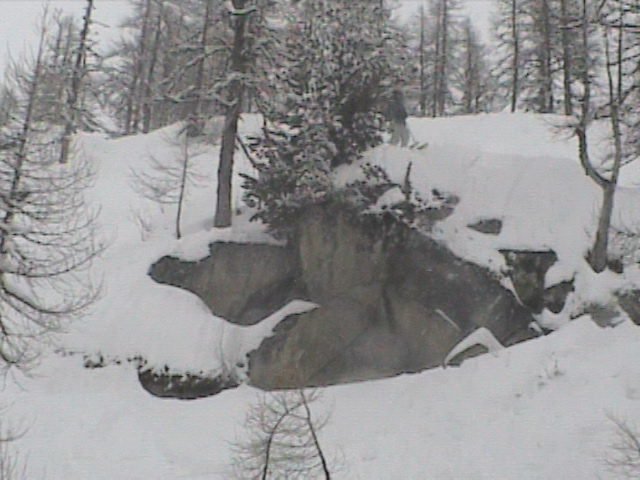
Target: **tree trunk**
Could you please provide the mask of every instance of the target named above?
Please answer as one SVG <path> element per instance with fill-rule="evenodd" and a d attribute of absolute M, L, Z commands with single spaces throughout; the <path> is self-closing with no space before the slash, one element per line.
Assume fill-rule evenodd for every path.
<path fill-rule="evenodd" d="M 520 53 L 519 48 L 519 34 L 517 26 L 517 0 L 512 0 L 511 21 L 512 32 L 513 50 L 512 75 L 511 109 L 512 114 L 517 110 L 517 102 L 519 91 L 519 65 L 520 61 L 519 56 Z"/>
<path fill-rule="evenodd" d="M 476 77 L 475 79 L 474 50 L 475 46 L 472 37 L 471 25 L 470 22 L 465 22 L 465 60 L 464 83 L 463 101 L 464 105 L 465 113 L 469 114 L 473 113 L 475 95 L 475 90 Z"/>
<path fill-rule="evenodd" d="M 236 140 L 238 129 L 238 123 L 242 109 L 242 104 L 244 89 L 243 81 L 237 78 L 231 82 L 228 100 L 229 105 L 226 112 L 219 159 L 217 199 L 214 221 L 214 227 L 223 228 L 231 226 L 232 212 L 232 175 Z M 234 14 L 233 24 L 234 34 L 233 46 L 231 54 L 231 74 L 243 74 L 245 70 L 245 30 L 249 12 L 244 12 L 239 14 Z M 246 0 L 232 0 L 233 7 L 238 11 L 242 12 L 246 5 Z"/>
<path fill-rule="evenodd" d="M 185 197 L 190 158 L 189 153 L 189 137 L 186 131 L 184 132 L 183 159 L 181 175 L 176 217 L 176 238 L 181 239 L 181 223 L 183 208 Z"/>
<path fill-rule="evenodd" d="M 436 28 L 434 33 L 435 39 L 434 69 L 432 104 L 432 117 L 437 117 L 438 113 L 438 97 L 440 90 L 440 75 L 441 53 L 441 1 L 437 0 L 436 7 Z"/>
<path fill-rule="evenodd" d="M 564 114 L 568 116 L 573 115 L 572 94 L 571 88 L 572 78 L 571 55 L 569 25 L 567 7 L 567 0 L 560 0 L 561 14 L 561 28 L 562 32 L 561 36 L 562 42 L 563 70 L 564 110 Z"/>
<path fill-rule="evenodd" d="M 426 116 L 427 102 L 425 67 L 425 22 L 424 5 L 421 5 L 420 10 L 420 54 L 419 58 L 420 62 L 420 98 L 419 102 L 421 114 L 424 118 Z"/>
<path fill-rule="evenodd" d="M 157 61 L 162 24 L 163 4 L 159 1 L 155 28 L 154 37 L 146 80 L 144 84 L 143 105 L 143 113 L 142 118 L 143 126 L 142 130 L 144 134 L 150 131 L 152 119 L 153 89 L 153 85 L 155 74 L 155 68 Z"/>
<path fill-rule="evenodd" d="M 601 272 L 607 267 L 608 251 L 608 240 L 612 214 L 614 206 L 614 201 L 623 154 L 622 147 L 622 135 L 620 125 L 620 108 L 622 101 L 622 80 L 623 70 L 622 65 L 624 48 L 623 43 L 624 8 L 619 4 L 619 24 L 617 28 L 616 61 L 616 78 L 613 76 L 609 42 L 609 33 L 606 29 L 603 35 L 606 61 L 606 71 L 608 83 L 610 118 L 614 143 L 614 160 L 610 179 L 603 187 L 603 200 L 594 244 L 590 256 L 590 264 L 595 272 Z"/>
<path fill-rule="evenodd" d="M 201 41 L 201 57 L 198 62 L 195 86 L 195 100 L 192 107 L 191 113 L 194 118 L 198 118 L 202 115 L 202 111 L 204 98 L 204 73 L 207 53 L 208 35 L 212 6 L 212 0 L 207 0 L 204 19 L 203 20 L 203 27 Z"/>
<path fill-rule="evenodd" d="M 67 116 L 65 124 L 65 130 L 62 138 L 59 163 L 67 163 L 72 135 L 77 127 L 77 120 L 78 101 L 81 94 L 82 82 L 86 73 L 86 61 L 87 45 L 93 7 L 93 0 L 87 0 L 87 7 L 85 13 L 83 27 L 80 34 L 78 50 L 71 80 L 71 88 L 67 105 Z"/>
<path fill-rule="evenodd" d="M 607 265 L 608 240 L 615 195 L 616 185 L 612 183 L 608 183 L 603 189 L 603 199 L 598 224 L 595 241 L 589 256 L 589 262 L 593 270 L 598 273 L 603 271 Z"/>
<path fill-rule="evenodd" d="M 539 47 L 539 68 L 540 72 L 539 99 L 539 108 L 541 113 L 553 113 L 554 109 L 553 88 L 552 67 L 551 63 L 552 59 L 552 46 L 551 35 L 550 14 L 548 0 L 541 0 L 540 25 L 540 32 L 542 35 L 542 41 Z"/>
<path fill-rule="evenodd" d="M 148 38 L 148 33 L 151 11 L 151 0 L 146 0 L 145 10 L 141 34 L 138 49 L 138 53 L 132 79 L 130 94 L 130 103 L 128 107 L 127 115 L 130 119 L 126 133 L 137 133 L 139 128 L 143 99 L 143 91 L 141 91 L 144 73 L 145 60 Z"/>
<path fill-rule="evenodd" d="M 449 31 L 448 33 L 449 21 L 448 0 L 442 0 L 442 40 L 440 72 L 440 83 L 438 97 L 438 111 L 440 116 L 444 115 L 445 111 L 447 91 L 448 51 Z"/>

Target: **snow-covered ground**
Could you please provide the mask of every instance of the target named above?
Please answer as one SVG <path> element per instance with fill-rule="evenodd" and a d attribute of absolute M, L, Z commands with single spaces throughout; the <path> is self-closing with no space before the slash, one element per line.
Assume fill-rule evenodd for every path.
<path fill-rule="evenodd" d="M 499 272 L 503 264 L 497 248 L 553 248 L 560 259 L 547 276 L 548 284 L 574 277 L 577 291 L 555 323 L 567 325 L 552 335 L 468 361 L 458 368 L 439 369 L 385 380 L 327 388 L 318 409 L 331 412 L 331 421 L 320 435 L 324 446 L 341 467 L 334 477 L 349 479 L 615 479 L 603 464 L 615 430 L 608 414 L 640 424 L 640 329 L 629 322 L 602 330 L 586 317 L 566 322 L 579 305 L 594 300 L 606 302 L 613 289 L 637 284 L 637 268 L 628 267 L 624 276 L 590 273 L 583 260 L 593 231 L 601 193 L 578 167 L 574 141 L 553 130 L 559 117 L 499 114 L 432 120 L 411 119 L 410 125 L 416 139 L 430 142 L 426 150 L 414 151 L 383 145 L 362 160 L 386 166 L 392 178 L 401 180 L 412 161 L 412 184 L 425 194 L 435 188 L 461 197 L 454 214 L 435 227 L 433 235 L 461 256 Z M 212 180 L 190 192 L 181 241 L 174 238 L 173 207 L 159 208 L 132 189 L 131 170 L 145 170 L 151 156 L 166 162 L 177 148 L 169 145 L 177 126 L 146 135 L 110 140 L 92 134 L 79 137 L 80 154 L 89 156 L 98 173 L 89 197 L 101 210 L 102 237 L 108 246 L 94 268 L 104 285 L 103 294 L 90 315 L 72 326 L 59 342 L 67 357 L 48 352 L 30 377 L 10 376 L 0 394 L 4 422 L 27 431 L 14 445 L 27 459 L 30 479 L 65 480 L 229 479 L 233 442 L 243 436 L 243 417 L 259 392 L 247 385 L 210 398 L 190 402 L 155 399 L 140 388 L 133 365 L 125 364 L 90 370 L 83 368 L 83 355 L 113 359 L 144 358 L 152 365 L 170 365 L 174 370 L 215 372 L 232 365 L 259 342 L 287 312 L 314 307 L 300 301 L 253 327 L 238 327 L 212 315 L 198 298 L 186 291 L 154 283 L 147 275 L 150 264 L 167 253 L 194 260 L 207 254 L 207 243 L 217 238 L 249 242 L 274 241 L 242 211 L 231 230 L 211 230 L 216 184 L 217 146 L 199 149 L 193 163 Z M 621 225 L 638 225 L 640 194 L 634 187 L 640 176 L 632 171 L 625 175 L 614 218 Z M 482 218 L 500 218 L 504 225 L 499 236 L 487 236 L 466 227 Z M 359 175 L 358 165 L 337 171 L 337 182 L 344 182 Z M 240 131 L 245 133 L 257 130 L 259 119 L 249 116 Z M 251 172 L 250 163 L 239 154 L 238 171 Z M 594 155 L 600 155 L 606 147 L 595 141 Z M 241 208 L 239 188 L 235 191 L 236 206 Z"/>

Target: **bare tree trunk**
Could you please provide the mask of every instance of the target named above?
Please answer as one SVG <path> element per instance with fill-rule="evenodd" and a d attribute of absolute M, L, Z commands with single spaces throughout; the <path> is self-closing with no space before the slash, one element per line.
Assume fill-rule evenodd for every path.
<path fill-rule="evenodd" d="M 181 221 L 185 196 L 189 167 L 189 137 L 185 130 L 184 134 L 183 156 L 182 160 L 183 160 L 180 183 L 177 206 L 176 223 L 176 238 L 181 239 Z"/>
<path fill-rule="evenodd" d="M 201 116 L 202 112 L 204 97 L 204 73 L 207 54 L 208 34 L 210 26 L 210 18 L 213 5 L 212 4 L 212 0 L 207 0 L 204 19 L 203 20 L 203 27 L 201 41 L 201 57 L 198 62 L 195 86 L 195 101 L 194 101 L 191 113 L 194 118 Z"/>
<path fill-rule="evenodd" d="M 611 176 L 603 189 L 603 199 L 595 242 L 590 255 L 590 263 L 595 272 L 602 272 L 607 267 L 608 243 L 609 233 L 619 173 L 622 163 L 622 136 L 620 126 L 620 108 L 622 99 L 623 47 L 624 6 L 619 5 L 619 23 L 617 27 L 616 64 L 617 68 L 615 82 L 613 76 L 609 42 L 609 27 L 605 29 L 604 36 L 606 67 L 609 94 L 610 118 L 614 143 L 614 159 Z"/>
<path fill-rule="evenodd" d="M 447 91 L 448 53 L 449 55 L 448 48 L 449 34 L 448 30 L 449 24 L 448 0 L 442 0 L 442 43 L 440 71 L 440 83 L 438 97 L 438 111 L 440 116 L 444 115 L 446 102 Z"/>
<path fill-rule="evenodd" d="M 325 476 L 325 480 L 330 480 L 331 478 L 330 472 L 328 467 L 328 463 L 321 447 L 313 421 L 311 411 L 306 397 L 304 391 L 299 391 L 301 400 L 305 410 L 305 420 L 310 432 L 317 454 L 321 462 L 321 465 Z"/>
<path fill-rule="evenodd" d="M 153 89 L 153 85 L 160 41 L 162 23 L 163 3 L 159 1 L 155 28 L 153 44 L 151 51 L 148 70 L 146 80 L 144 83 L 143 106 L 143 113 L 142 118 L 143 126 L 142 130 L 144 134 L 150 132 L 152 117 Z"/>
<path fill-rule="evenodd" d="M 140 117 L 143 101 L 142 96 L 143 92 L 141 91 L 143 79 L 148 37 L 148 33 L 151 11 L 151 4 L 152 0 L 146 0 L 142 29 L 138 47 L 138 54 L 136 60 L 132 77 L 132 81 L 130 85 L 129 102 L 127 108 L 127 116 L 129 120 L 127 123 L 127 133 L 137 133 L 140 125 Z"/>
<path fill-rule="evenodd" d="M 471 25 L 468 20 L 465 24 L 465 59 L 464 82 L 464 88 L 463 97 L 465 113 L 469 114 L 473 113 L 474 102 L 473 102 L 476 97 L 475 92 L 475 81 L 476 83 L 474 68 L 474 47 L 472 36 Z"/>
<path fill-rule="evenodd" d="M 242 109 L 242 102 L 244 91 L 244 85 L 242 80 L 236 79 L 231 82 L 228 100 L 229 104 L 226 113 L 219 159 L 217 199 L 214 221 L 214 227 L 223 228 L 231 226 L 232 212 L 232 177 L 235 148 L 239 120 Z M 233 22 L 234 36 L 231 58 L 231 72 L 236 75 L 245 73 L 245 32 L 248 16 L 252 11 L 245 12 L 246 0 L 233 0 L 232 5 L 235 10 Z"/>
<path fill-rule="evenodd" d="M 520 54 L 519 47 L 520 49 L 519 40 L 519 32 L 517 26 L 518 17 L 517 4 L 517 0 L 512 0 L 511 5 L 511 23 L 512 31 L 513 49 L 512 72 L 512 81 L 511 104 L 511 112 L 514 113 L 517 108 L 517 102 L 519 91 L 519 68 L 520 60 L 519 56 Z"/>
<path fill-rule="evenodd" d="M 82 87 L 82 82 L 86 74 L 86 61 L 87 45 L 93 7 L 93 0 L 87 0 L 87 5 L 84 17 L 84 21 L 82 30 L 80 34 L 78 50 L 71 80 L 71 89 L 67 103 L 67 116 L 65 125 L 65 129 L 61 144 L 60 158 L 59 159 L 60 163 L 66 163 L 68 159 L 71 137 L 77 127 L 77 114 L 79 99 Z"/>
<path fill-rule="evenodd" d="M 440 81 L 441 47 L 441 11 L 442 5 L 440 0 L 437 0 L 436 7 L 436 26 L 434 34 L 435 38 L 434 70 L 434 72 L 432 102 L 432 117 L 437 117 L 438 113 L 438 96 L 439 98 L 441 79 Z"/>
<path fill-rule="evenodd" d="M 563 68 L 564 114 L 569 116 L 573 114 L 573 108 L 572 101 L 573 97 L 571 88 L 572 78 L 571 50 L 570 47 L 570 31 L 567 8 L 567 0 L 560 0 L 561 14 L 561 29 Z"/>
<path fill-rule="evenodd" d="M 422 117 L 426 116 L 427 102 L 426 82 L 425 67 L 425 22 L 424 5 L 421 5 L 420 10 L 420 54 L 419 58 L 420 64 L 420 98 L 419 103 Z"/>
<path fill-rule="evenodd" d="M 539 23 L 540 32 L 542 35 L 542 42 L 539 47 L 539 59 L 540 63 L 539 68 L 540 73 L 539 98 L 539 108 L 541 113 L 553 113 L 554 108 L 553 91 L 552 66 L 551 67 L 552 52 L 550 16 L 548 0 L 541 0 L 541 9 Z"/>

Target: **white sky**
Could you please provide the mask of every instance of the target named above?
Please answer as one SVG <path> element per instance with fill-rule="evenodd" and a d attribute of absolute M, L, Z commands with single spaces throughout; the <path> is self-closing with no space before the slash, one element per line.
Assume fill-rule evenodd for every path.
<path fill-rule="evenodd" d="M 38 35 L 36 23 L 46 3 L 50 4 L 50 10 L 60 9 L 65 12 L 75 14 L 79 19 L 85 6 L 85 0 L 0 0 L 0 78 L 2 78 L 8 52 L 16 58 L 28 48 L 33 48 Z M 107 41 L 117 35 L 115 28 L 123 17 L 129 12 L 130 8 L 127 0 L 95 0 L 94 19 L 106 26 L 94 29 L 99 42 Z M 462 0 L 465 9 L 484 36 L 489 32 L 489 17 L 492 6 L 494 0 Z M 421 3 L 427 4 L 427 0 L 398 0 L 401 5 L 398 13 L 402 19 L 407 19 L 416 14 Z"/>
<path fill-rule="evenodd" d="M 4 69 L 9 51 L 14 58 L 34 47 L 38 37 L 38 30 L 37 23 L 45 4 L 49 4 L 49 10 L 59 9 L 67 13 L 73 14 L 80 19 L 87 2 L 83 0 L 0 0 L 0 79 Z M 105 26 L 95 28 L 96 39 L 101 42 L 115 35 L 115 28 L 129 10 L 127 0 L 95 0 L 94 19 Z"/>

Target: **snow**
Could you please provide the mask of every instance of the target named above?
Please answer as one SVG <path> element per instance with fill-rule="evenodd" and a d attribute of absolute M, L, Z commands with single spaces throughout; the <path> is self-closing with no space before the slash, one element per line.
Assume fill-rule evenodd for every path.
<path fill-rule="evenodd" d="M 491 332 L 486 327 L 481 327 L 468 335 L 456 345 L 454 347 L 447 355 L 443 363 L 445 366 L 449 364 L 451 360 L 468 349 L 476 345 L 480 345 L 485 347 L 489 353 L 493 353 L 494 354 L 504 348 Z"/>
<path fill-rule="evenodd" d="M 331 458 L 342 459 L 335 478 L 368 480 L 398 478 L 470 479 L 615 478 L 603 463 L 615 432 L 607 413 L 633 422 L 640 418 L 640 328 L 621 317 L 616 328 L 599 328 L 587 315 L 569 322 L 587 303 L 609 304 L 614 291 L 640 285 L 639 268 L 627 265 L 624 276 L 610 272 L 595 275 L 583 259 L 592 241 L 601 193 L 583 173 L 575 157 L 575 141 L 556 131 L 560 116 L 495 114 L 441 119 L 409 119 L 415 138 L 430 145 L 419 152 L 383 144 L 360 161 L 384 166 L 393 180 L 401 184 L 411 161 L 411 184 L 427 199 L 434 189 L 460 198 L 451 216 L 437 223 L 429 234 L 460 256 L 502 275 L 506 266 L 499 249 L 555 250 L 559 261 L 547 272 L 546 285 L 574 279 L 575 290 L 561 314 L 544 313 L 538 320 L 544 326 L 561 327 L 554 334 L 501 350 L 485 332 L 477 331 L 461 343 L 488 343 L 493 354 L 466 360 L 462 366 L 324 389 L 322 403 L 311 408 L 331 412 L 331 420 L 320 436 Z M 96 179 L 87 196 L 100 211 L 101 236 L 107 248 L 92 268 L 105 287 L 91 314 L 73 324 L 30 376 L 9 375 L 0 389 L 3 423 L 27 430 L 14 445 L 28 461 L 29 477 L 55 480 L 230 479 L 233 442 L 246 435 L 242 427 L 247 410 L 260 392 L 247 385 L 204 399 L 187 402 L 154 398 L 140 387 L 131 359 L 144 358 L 148 368 L 169 367 L 174 373 L 201 372 L 214 374 L 233 369 L 241 378 L 245 373 L 247 352 L 259 345 L 287 315 L 317 308 L 309 302 L 294 301 L 254 326 L 239 327 L 213 315 L 200 299 L 184 290 L 156 283 L 147 276 L 150 265 L 166 254 L 194 262 L 208 255 L 211 241 L 277 243 L 241 204 L 240 172 L 252 173 L 250 162 L 238 151 L 234 201 L 238 214 L 231 229 L 214 229 L 211 225 L 215 200 L 218 145 L 207 145 L 192 159 L 212 181 L 188 191 L 182 239 L 174 238 L 174 206 L 161 207 L 141 197 L 132 184 L 131 169 L 145 169 L 151 155 L 163 161 L 176 152 L 170 141 L 181 127 L 177 125 L 144 135 L 111 139 L 93 133 L 78 136 L 79 153 L 96 166 Z M 638 167 L 629 165 L 616 200 L 614 223 L 620 226 L 640 225 Z M 486 235 L 467 227 L 480 219 L 500 219 L 504 226 L 498 235 Z M 337 170 L 335 182 L 343 185 L 361 176 L 360 164 Z M 404 198 L 400 189 L 393 189 L 374 208 L 384 208 Z M 246 116 L 240 131 L 243 136 L 260 128 L 258 116 Z M 84 357 L 105 359 L 106 368 L 84 369 Z M 605 146 L 593 141 L 593 155 L 601 155 Z"/>
<path fill-rule="evenodd" d="M 615 433 L 607 413 L 633 421 L 640 415 L 640 364 L 634 360 L 640 352 L 640 329 L 627 323 L 612 329 L 600 329 L 587 318 L 575 321 L 553 335 L 466 361 L 460 368 L 441 369 L 379 381 L 325 388 L 322 403 L 311 407 L 316 411 L 329 411 L 332 417 L 320 437 L 331 458 L 341 458 L 341 469 L 334 478 L 375 480 L 392 478 L 485 479 L 613 478 L 602 462 Z M 205 399 L 187 402 L 155 399 L 140 389 L 133 369 L 113 366 L 96 370 L 84 370 L 74 358 L 47 357 L 37 377 L 20 380 L 21 388 L 9 388 L 10 419 L 21 419 L 29 431 L 17 444 L 29 457 L 30 478 L 110 480 L 228 479 L 232 452 L 231 444 L 245 435 L 242 427 L 246 410 L 259 393 L 248 385 Z"/>

